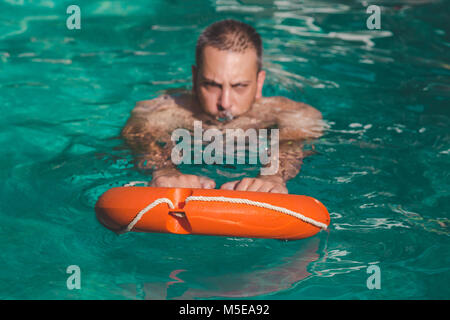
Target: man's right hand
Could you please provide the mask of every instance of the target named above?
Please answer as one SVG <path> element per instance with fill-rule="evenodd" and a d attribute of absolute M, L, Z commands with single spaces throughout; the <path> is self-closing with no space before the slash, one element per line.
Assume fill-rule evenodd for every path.
<path fill-rule="evenodd" d="M 184 174 L 173 168 L 168 169 L 164 169 L 156 170 L 153 174 L 153 178 L 148 186 L 155 187 L 184 188 L 196 188 L 213 189 L 216 185 L 215 181 L 206 177 L 186 174 Z"/>

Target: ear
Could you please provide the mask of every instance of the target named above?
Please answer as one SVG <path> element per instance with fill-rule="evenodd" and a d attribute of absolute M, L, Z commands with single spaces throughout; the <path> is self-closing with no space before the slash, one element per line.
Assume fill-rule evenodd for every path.
<path fill-rule="evenodd" d="M 264 70 L 262 70 L 258 72 L 257 77 L 257 89 L 255 98 L 258 99 L 262 97 L 262 90 L 265 79 L 266 74 Z"/>
<path fill-rule="evenodd" d="M 192 88 L 193 92 L 196 92 L 197 78 L 197 73 L 198 69 L 197 66 L 193 65 L 191 66 L 192 78 Z"/>

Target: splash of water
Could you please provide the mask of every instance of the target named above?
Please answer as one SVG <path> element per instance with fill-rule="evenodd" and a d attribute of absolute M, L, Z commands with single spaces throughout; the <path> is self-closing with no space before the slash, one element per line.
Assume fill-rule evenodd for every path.
<path fill-rule="evenodd" d="M 226 122 L 230 121 L 234 118 L 231 112 L 227 110 L 220 112 L 216 119 L 221 122 Z"/>

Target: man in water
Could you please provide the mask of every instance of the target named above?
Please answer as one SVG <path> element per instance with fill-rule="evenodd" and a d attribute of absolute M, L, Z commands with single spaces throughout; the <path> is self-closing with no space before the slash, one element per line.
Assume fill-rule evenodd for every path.
<path fill-rule="evenodd" d="M 192 92 L 175 96 L 164 95 L 152 100 L 138 102 L 122 131 L 122 136 L 134 152 L 139 168 L 153 169 L 153 178 L 149 185 L 155 187 L 216 188 L 215 181 L 207 177 L 180 173 L 171 159 L 172 150 L 175 144 L 171 140 L 171 133 L 178 128 L 184 128 L 194 132 L 194 121 L 201 121 L 203 129 L 215 128 L 224 133 L 226 129 L 239 128 L 245 130 L 252 128 L 257 129 L 275 127 L 279 129 L 279 138 L 278 171 L 271 175 L 260 175 L 255 178 L 246 178 L 222 184 L 219 189 L 283 193 L 287 193 L 286 182 L 298 174 L 304 155 L 302 148 L 305 140 L 321 137 L 323 129 L 321 113 L 311 106 L 282 97 L 262 97 L 262 90 L 266 74 L 262 67 L 262 45 L 260 36 L 250 25 L 234 20 L 224 20 L 212 24 L 203 31 L 198 40 L 196 48 L 196 66 L 192 66 L 192 75 L 193 87 Z"/>

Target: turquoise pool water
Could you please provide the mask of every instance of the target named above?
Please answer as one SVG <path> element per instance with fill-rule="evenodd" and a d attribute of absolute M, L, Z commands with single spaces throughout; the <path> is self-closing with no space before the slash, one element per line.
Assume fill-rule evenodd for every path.
<path fill-rule="evenodd" d="M 450 75 L 448 8 L 444 1 L 373 1 L 381 7 L 381 30 L 367 30 L 365 1 L 273 1 L 269 0 L 171 1 L 43 1 L 9 0 L 0 2 L 0 141 L 3 155 L 0 161 L 0 246 L 1 250 L 0 299 L 206 299 L 225 298 L 278 299 L 448 299 L 450 283 L 449 237 Z M 317 197 L 329 209 L 332 219 L 330 229 L 309 239 L 287 242 L 273 240 L 160 234 L 129 234 L 117 236 L 97 223 L 93 208 L 98 197 L 109 188 L 147 177 L 133 169 L 131 153 L 123 147 L 118 135 L 136 101 L 190 87 L 190 72 L 197 37 L 205 26 L 222 18 L 235 18 L 252 24 L 263 36 L 267 77 L 264 95 L 281 95 L 313 105 L 321 111 L 331 128 L 313 144 L 317 153 L 305 159 L 300 174 L 288 183 L 289 192 Z M 199 168 L 184 167 L 184 172 L 201 172 L 216 179 L 219 185 L 242 171 L 256 176 L 255 168 L 219 168 L 207 166 Z M 78 4 L 81 9 L 81 30 L 66 29 L 67 5 Z M 66 268 L 76 264 L 81 269 L 81 289 L 68 290 Z M 381 277 L 380 289 L 368 290 L 368 266 L 378 265 Z"/>

